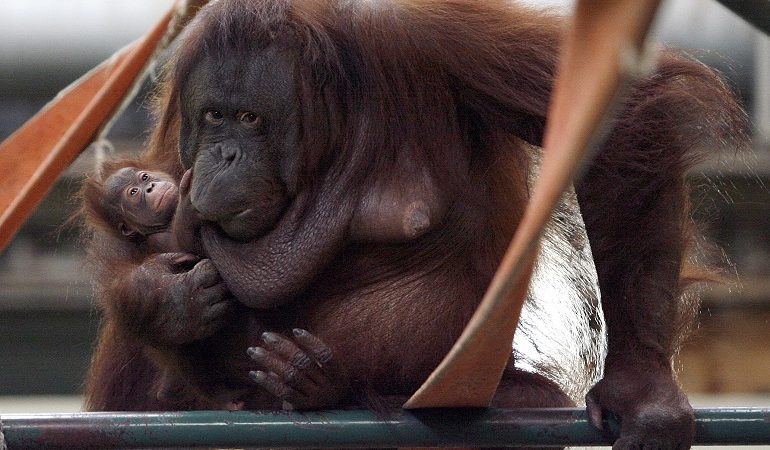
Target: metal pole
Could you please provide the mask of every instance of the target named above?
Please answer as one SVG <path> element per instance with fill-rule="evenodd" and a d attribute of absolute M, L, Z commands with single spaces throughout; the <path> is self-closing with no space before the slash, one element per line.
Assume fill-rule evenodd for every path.
<path fill-rule="evenodd" d="M 209 447 L 329 448 L 424 447 L 555 446 L 575 445 L 580 446 L 609 445 L 618 429 L 617 423 L 607 421 L 604 435 L 589 424 L 584 409 L 445 409 L 410 411 L 398 410 L 380 413 L 368 411 L 327 411 L 307 413 L 283 412 L 247 412 L 207 411 L 164 413 L 96 413 L 9 415 L 2 416 L 3 430 L 9 449 L 69 449 Z M 701 445 L 740 444 L 770 444 L 770 409 L 737 408 L 733 409 L 701 409 L 696 411 L 697 423 L 696 443 Z"/>
<path fill-rule="evenodd" d="M 762 146 L 770 144 L 770 35 L 764 35 L 758 34 L 755 39 L 755 44 L 754 57 L 755 61 L 754 92 L 754 113 L 756 128 L 755 142 Z"/>

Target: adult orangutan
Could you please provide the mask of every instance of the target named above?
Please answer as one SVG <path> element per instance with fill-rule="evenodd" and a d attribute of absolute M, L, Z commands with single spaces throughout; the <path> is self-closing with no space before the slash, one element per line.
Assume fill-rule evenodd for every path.
<path fill-rule="evenodd" d="M 218 0 L 205 7 L 183 36 L 160 92 L 158 124 L 147 157 L 157 167 L 176 176 L 193 167 L 190 203 L 202 218 L 201 239 L 206 254 L 236 299 L 259 313 L 265 329 L 287 334 L 299 326 L 323 340 L 342 369 L 322 407 L 364 406 L 374 396 L 403 399 L 409 396 L 447 353 L 477 306 L 517 225 L 528 196 L 529 146 L 541 141 L 563 20 L 504 0 L 396 0 L 364 1 Z M 615 448 L 689 448 L 694 432 L 692 410 L 673 376 L 671 360 L 693 307 L 680 300 L 686 284 L 681 274 L 693 235 L 684 176 L 701 144 L 740 143 L 745 116 L 721 80 L 701 64 L 665 53 L 656 72 L 640 82 L 627 97 L 598 156 L 576 187 L 597 268 L 609 340 L 603 378 L 589 391 L 586 404 L 597 427 L 604 412 L 620 415 L 623 427 Z M 495 407 L 560 406 L 574 403 L 559 387 L 564 380 L 521 370 L 511 360 L 492 403 Z M 196 288 L 179 276 L 167 282 L 168 266 L 129 266 L 119 278 L 118 292 L 149 283 L 159 292 Z M 101 363 L 131 365 L 129 357 L 109 350 L 126 342 L 115 336 L 102 342 Z M 283 397 L 291 390 L 258 360 L 262 380 L 273 379 L 271 393 Z M 148 383 L 139 360 L 136 373 L 125 372 L 125 383 Z M 284 373 L 294 366 L 290 351 L 288 357 L 271 365 Z M 575 349 L 591 349 L 593 342 L 572 342 Z M 261 392 L 249 401 L 259 404 L 271 395 Z M 119 395 L 103 390 L 99 396 Z"/>

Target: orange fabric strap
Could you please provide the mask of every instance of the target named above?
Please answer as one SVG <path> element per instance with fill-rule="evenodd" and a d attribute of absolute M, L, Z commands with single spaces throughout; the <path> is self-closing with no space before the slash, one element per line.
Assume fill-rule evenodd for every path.
<path fill-rule="evenodd" d="M 166 33 L 172 15 L 171 11 L 162 18 L 148 35 L 124 49 L 82 77 L 63 91 L 51 102 L 0 145 L 0 166 L 6 170 L 0 182 L 0 250 L 4 249 L 21 226 L 51 188 L 59 176 L 90 143 L 109 116 L 121 103 L 137 77 L 141 73 L 160 40 Z"/>

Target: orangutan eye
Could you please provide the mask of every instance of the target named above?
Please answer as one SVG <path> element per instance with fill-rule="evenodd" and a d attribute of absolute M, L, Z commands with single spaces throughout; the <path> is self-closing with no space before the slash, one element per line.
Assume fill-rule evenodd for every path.
<path fill-rule="evenodd" d="M 220 111 L 214 110 L 208 110 L 205 114 L 205 120 L 212 125 L 217 126 L 221 125 L 224 121 L 224 116 Z"/>
<path fill-rule="evenodd" d="M 135 187 L 129 190 L 129 195 L 131 196 L 135 196 L 137 193 L 138 195 L 139 189 Z"/>
<path fill-rule="evenodd" d="M 238 118 L 241 123 L 250 127 L 257 127 L 261 126 L 262 122 L 262 118 L 255 113 L 248 111 L 246 111 L 239 114 Z"/>
<path fill-rule="evenodd" d="M 140 177 L 142 181 L 147 181 L 149 179 L 149 175 L 145 172 L 146 173 L 141 173 Z"/>
<path fill-rule="evenodd" d="M 245 111 L 238 116 L 238 120 L 246 124 L 251 125 L 261 122 L 262 118 L 250 111 Z"/>

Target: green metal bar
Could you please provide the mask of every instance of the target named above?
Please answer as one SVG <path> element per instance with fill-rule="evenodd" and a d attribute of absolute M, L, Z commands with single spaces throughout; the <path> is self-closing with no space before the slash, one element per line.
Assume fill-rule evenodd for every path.
<path fill-rule="evenodd" d="M 409 411 L 400 410 L 378 413 L 367 411 L 326 411 L 307 413 L 284 412 L 206 411 L 167 413 L 98 413 L 3 415 L 0 419 L 9 449 L 57 449 L 213 447 L 327 448 L 426 447 L 559 446 L 569 445 L 590 446 L 611 444 L 618 429 L 616 422 L 607 422 L 603 434 L 588 424 L 585 409 L 456 409 Z M 770 409 L 737 408 L 733 409 L 696 409 L 697 443 L 703 445 L 770 444 Z"/>
<path fill-rule="evenodd" d="M 770 0 L 716 0 L 718 1 L 748 22 L 755 26 L 766 34 L 770 34 Z"/>

